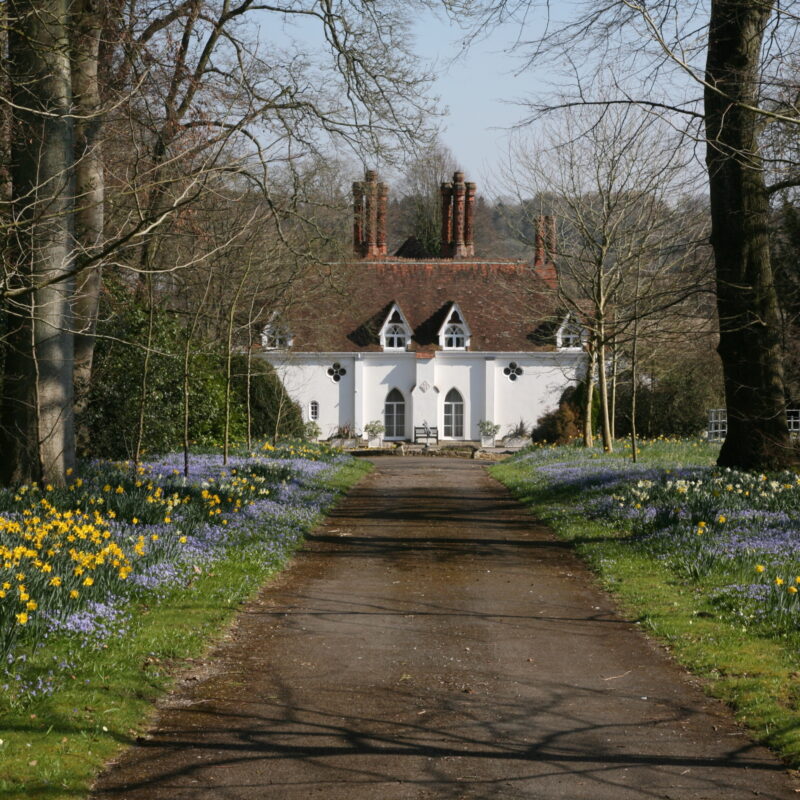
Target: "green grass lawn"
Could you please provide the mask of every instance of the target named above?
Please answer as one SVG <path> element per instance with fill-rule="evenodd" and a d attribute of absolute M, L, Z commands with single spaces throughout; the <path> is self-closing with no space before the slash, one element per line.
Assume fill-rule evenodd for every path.
<path fill-rule="evenodd" d="M 636 467 L 631 465 L 629 447 L 612 455 L 569 447 L 540 449 L 495 465 L 490 471 L 562 538 L 573 543 L 577 553 L 590 565 L 605 588 L 616 598 L 623 613 L 666 647 L 677 661 L 700 678 L 707 692 L 728 704 L 755 738 L 771 747 L 793 767 L 800 767 L 800 605 L 791 583 L 800 580 L 800 562 L 795 551 L 777 553 L 763 549 L 784 538 L 791 550 L 800 518 L 800 495 L 795 476 L 741 476 L 712 469 L 718 448 L 701 442 L 657 441 L 643 444 Z M 763 533 L 774 529 L 774 537 L 765 543 Z"/>
<path fill-rule="evenodd" d="M 189 579 L 133 602 L 124 635 L 110 637 L 97 647 L 77 648 L 73 636 L 52 635 L 36 648 L 22 639 L 14 655 L 24 662 L 8 680 L 17 681 L 0 699 L 0 796 L 5 800 L 24 800 L 84 798 L 101 766 L 148 728 L 156 699 L 170 689 L 179 674 L 205 655 L 227 628 L 236 612 L 285 564 L 290 552 L 283 551 L 266 558 L 262 539 L 257 534 L 227 549 L 224 556 L 191 570 Z M 314 490 L 336 495 L 348 489 L 369 472 L 370 464 L 349 459 L 314 480 Z M 51 693 L 39 693 L 36 686 L 55 681 L 57 688 Z M 320 518 L 319 512 L 300 523 L 306 531 Z M 264 540 L 271 534 L 265 526 Z"/>

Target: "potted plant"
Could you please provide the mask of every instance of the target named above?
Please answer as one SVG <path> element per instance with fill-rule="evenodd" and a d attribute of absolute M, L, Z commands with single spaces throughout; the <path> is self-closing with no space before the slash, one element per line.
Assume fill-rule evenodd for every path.
<path fill-rule="evenodd" d="M 374 420 L 367 423 L 364 427 L 364 431 L 367 437 L 369 447 L 381 447 L 381 439 L 382 435 L 385 431 L 384 425 L 378 420 Z"/>
<path fill-rule="evenodd" d="M 519 422 L 509 427 L 509 432 L 503 438 L 503 444 L 507 447 L 522 447 L 530 443 L 531 437 L 531 430 L 526 422 L 521 418 Z"/>
<path fill-rule="evenodd" d="M 479 420 L 478 427 L 481 437 L 481 447 L 494 447 L 495 443 L 495 438 L 501 427 L 499 424 L 495 424 L 490 420 Z"/>
<path fill-rule="evenodd" d="M 334 431 L 329 440 L 332 445 L 344 449 L 348 449 L 356 446 L 358 435 L 353 426 L 349 423 L 341 423 Z"/>
<path fill-rule="evenodd" d="M 321 430 L 316 421 L 311 420 L 305 423 L 304 428 L 304 439 L 308 441 L 314 441 L 318 440 L 321 434 Z"/>

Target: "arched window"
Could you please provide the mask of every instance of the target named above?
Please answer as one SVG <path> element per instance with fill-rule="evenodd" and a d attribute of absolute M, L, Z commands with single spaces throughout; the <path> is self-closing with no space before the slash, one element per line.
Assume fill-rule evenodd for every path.
<path fill-rule="evenodd" d="M 461 394 L 455 389 L 451 389 L 447 394 L 444 401 L 444 419 L 443 436 L 449 438 L 463 438 L 464 434 L 464 403 Z"/>
<path fill-rule="evenodd" d="M 387 395 L 384 408 L 384 421 L 385 431 L 384 438 L 405 438 L 405 401 L 401 392 L 396 389 L 392 389 Z"/>
<path fill-rule="evenodd" d="M 385 349 L 405 349 L 407 338 L 405 329 L 402 325 L 396 324 L 392 324 L 387 327 L 385 334 Z"/>
<path fill-rule="evenodd" d="M 319 403 L 316 401 L 311 401 L 309 405 L 309 419 L 312 421 L 317 421 L 319 418 Z"/>
<path fill-rule="evenodd" d="M 444 349 L 463 349 L 466 345 L 466 336 L 463 326 L 455 324 L 451 324 L 445 329 L 444 338 Z"/>

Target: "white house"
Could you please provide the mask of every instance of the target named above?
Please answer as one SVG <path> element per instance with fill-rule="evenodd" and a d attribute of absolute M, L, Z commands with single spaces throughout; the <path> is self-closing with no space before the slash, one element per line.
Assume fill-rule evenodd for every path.
<path fill-rule="evenodd" d="M 551 257 L 555 247 L 554 219 L 540 217 L 534 258 L 528 261 L 500 261 L 474 257 L 472 213 L 476 188 L 456 172 L 453 183 L 443 184 L 442 258 L 408 258 L 386 255 L 386 187 L 368 170 L 365 181 L 355 184 L 354 260 L 341 268 L 346 289 L 274 318 L 263 331 L 261 356 L 273 365 L 307 420 L 317 422 L 324 439 L 346 426 L 360 433 L 368 422 L 379 419 L 385 426 L 385 441 L 413 440 L 416 427 L 436 429 L 441 440 L 479 440 L 478 421 L 487 420 L 501 425 L 501 436 L 522 419 L 529 427 L 557 405 L 564 388 L 580 379 L 585 362 L 579 329 L 557 308 L 554 289 L 557 275 Z"/>

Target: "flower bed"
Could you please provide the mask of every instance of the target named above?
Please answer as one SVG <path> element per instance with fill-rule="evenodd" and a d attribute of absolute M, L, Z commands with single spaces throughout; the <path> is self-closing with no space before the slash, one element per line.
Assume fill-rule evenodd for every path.
<path fill-rule="evenodd" d="M 796 630 L 800 619 L 800 476 L 789 472 L 771 476 L 708 468 L 664 473 L 652 479 L 629 480 L 608 497 L 596 502 L 595 511 L 627 525 L 640 545 L 665 562 L 679 575 L 707 583 L 714 603 L 743 622 Z"/>
<path fill-rule="evenodd" d="M 255 454 L 233 457 L 223 466 L 221 456 L 192 456 L 188 477 L 183 474 L 183 456 L 172 455 L 140 465 L 99 463 L 89 464 L 63 488 L 26 486 L 0 492 L 0 658 L 6 666 L 5 703 L 23 703 L 54 690 L 70 659 L 32 683 L 25 670 L 30 654 L 46 640 L 54 638 L 71 640 L 76 651 L 103 647 L 110 637 L 124 636 L 138 604 L 155 602 L 176 588 L 187 585 L 236 548 L 245 548 L 248 559 L 276 565 L 289 555 L 332 498 L 320 480 L 346 457 L 324 446 L 292 445 L 276 449 L 267 445 Z"/>
<path fill-rule="evenodd" d="M 525 470 L 529 480 L 547 485 L 552 491 L 573 494 L 572 513 L 578 508 L 586 517 L 609 523 L 634 547 L 666 565 L 677 577 L 700 585 L 721 613 L 730 614 L 739 623 L 795 632 L 800 626 L 800 476 L 789 472 L 769 476 L 696 465 L 680 466 L 664 458 L 634 464 L 622 458 L 585 449 L 544 447 L 531 450 L 516 457 L 518 467 Z"/>

